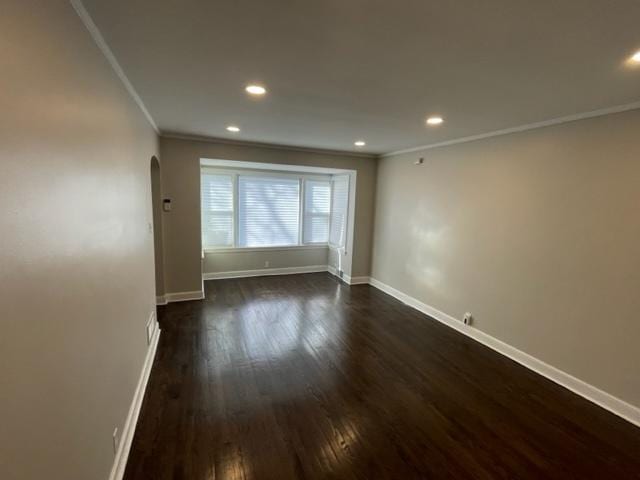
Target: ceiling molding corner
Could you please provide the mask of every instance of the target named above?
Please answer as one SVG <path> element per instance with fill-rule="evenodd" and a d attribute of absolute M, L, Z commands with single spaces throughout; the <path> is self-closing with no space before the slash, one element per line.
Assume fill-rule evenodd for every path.
<path fill-rule="evenodd" d="M 197 141 L 209 143 L 225 144 L 239 146 L 284 150 L 327 155 L 356 157 L 372 159 L 378 158 L 379 154 L 326 149 L 309 147 L 264 143 L 213 137 L 200 135 L 171 132 L 166 132 L 162 131 L 159 135 L 163 138 L 193 141 Z"/>
<path fill-rule="evenodd" d="M 620 113 L 636 109 L 640 109 L 640 101 L 636 101 L 631 103 L 575 114 L 509 128 L 489 132 L 436 143 L 430 144 L 394 151 L 380 155 L 380 158 L 395 156 L 403 154 L 438 148 L 500 136 L 562 124 L 611 114 Z"/>
<path fill-rule="evenodd" d="M 89 32 L 94 41 L 107 60 L 118 77 L 121 81 L 132 98 L 141 110 L 157 134 L 160 135 L 160 130 L 147 109 L 143 102 L 126 75 L 101 33 L 83 4 L 81 0 L 69 0 L 72 6 Z"/>

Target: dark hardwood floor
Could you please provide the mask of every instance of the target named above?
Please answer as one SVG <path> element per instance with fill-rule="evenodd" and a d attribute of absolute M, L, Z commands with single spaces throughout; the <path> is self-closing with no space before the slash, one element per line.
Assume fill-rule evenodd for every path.
<path fill-rule="evenodd" d="M 249 480 L 333 479 L 640 479 L 640 429 L 634 426 L 367 285 L 348 287 L 326 273 L 205 282 L 206 300 L 171 304 L 159 310 L 162 334 L 127 467 L 125 479 Z"/>

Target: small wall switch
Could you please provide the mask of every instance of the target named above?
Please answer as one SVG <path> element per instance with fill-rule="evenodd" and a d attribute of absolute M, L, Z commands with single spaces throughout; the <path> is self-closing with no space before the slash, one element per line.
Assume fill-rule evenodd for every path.
<path fill-rule="evenodd" d="M 163 211 L 166 212 L 170 212 L 172 207 L 171 204 L 171 200 L 169 199 L 163 199 Z"/>

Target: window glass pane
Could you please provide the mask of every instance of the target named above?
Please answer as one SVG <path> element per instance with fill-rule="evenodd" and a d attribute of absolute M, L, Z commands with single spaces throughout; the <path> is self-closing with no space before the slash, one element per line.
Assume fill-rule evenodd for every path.
<path fill-rule="evenodd" d="M 329 181 L 313 180 L 305 180 L 305 187 L 304 219 L 303 240 L 304 243 L 327 243 L 329 235 L 329 226 L 330 208 L 331 190 Z"/>
<path fill-rule="evenodd" d="M 201 186 L 202 242 L 203 248 L 210 247 L 228 247 L 233 245 L 233 179 L 231 175 L 220 175 L 207 173 L 203 172 L 201 176 Z"/>
<path fill-rule="evenodd" d="M 338 247 L 345 247 L 348 206 L 349 186 L 349 177 L 337 177 L 332 180 L 331 215 L 329 243 L 333 246 Z"/>
<path fill-rule="evenodd" d="M 299 183 L 297 179 L 287 178 L 247 176 L 238 176 L 238 245 L 242 247 L 277 246 L 297 245 L 299 237 Z"/>

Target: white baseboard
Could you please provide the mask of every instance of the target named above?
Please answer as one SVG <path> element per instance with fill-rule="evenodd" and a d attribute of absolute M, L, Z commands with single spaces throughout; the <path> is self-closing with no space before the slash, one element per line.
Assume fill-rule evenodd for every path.
<path fill-rule="evenodd" d="M 163 296 L 156 296 L 156 305 L 165 305 L 167 304 L 167 300 L 165 295 L 161 295 Z"/>
<path fill-rule="evenodd" d="M 327 272 L 327 265 L 315 265 L 313 266 L 277 268 L 258 269 L 254 270 L 234 271 L 225 272 L 205 273 L 203 275 L 203 280 L 210 280 L 236 278 L 276 275 L 282 275 L 306 273 Z"/>
<path fill-rule="evenodd" d="M 343 272 L 341 279 L 346 283 L 350 285 L 367 284 L 370 282 L 370 277 L 366 276 L 357 276 L 353 277 L 348 275 Z M 328 265 L 326 270 L 333 275 L 339 278 L 338 271 L 335 267 Z"/>
<path fill-rule="evenodd" d="M 370 284 L 404 303 L 454 329 L 472 338 L 515 361 L 535 372 L 545 377 L 634 424 L 640 427 L 640 408 L 634 406 L 585 382 L 501 341 L 492 336 L 470 326 L 464 325 L 461 321 L 402 292 L 374 278 L 370 278 Z"/>
<path fill-rule="evenodd" d="M 185 301 L 196 300 L 200 300 L 204 298 L 204 292 L 201 290 L 197 291 L 182 292 L 172 293 L 168 293 L 164 295 L 165 303 L 169 303 Z"/>
<path fill-rule="evenodd" d="M 370 283 L 370 278 L 367 276 L 357 276 L 353 277 L 348 277 L 347 283 L 351 285 L 367 284 Z"/>
<path fill-rule="evenodd" d="M 147 351 L 141 374 L 135 392 L 121 435 L 119 445 L 109 477 L 109 480 L 120 480 L 123 478 L 131 446 L 134 434 L 152 366 L 155 356 L 161 331 L 156 326 L 153 337 Z"/>

